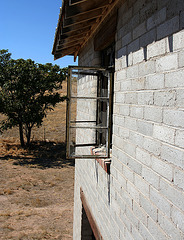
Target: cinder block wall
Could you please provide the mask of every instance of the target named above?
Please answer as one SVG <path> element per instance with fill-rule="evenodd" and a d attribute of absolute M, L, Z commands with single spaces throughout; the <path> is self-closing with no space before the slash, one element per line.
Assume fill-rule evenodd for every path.
<path fill-rule="evenodd" d="M 116 39 L 116 61 L 113 126 L 113 141 L 111 171 L 110 177 L 94 160 L 76 160 L 75 187 L 74 230 L 74 240 L 81 239 L 81 210 L 80 187 L 82 187 L 92 213 L 104 239 L 162 239 L 184 239 L 184 106 L 184 0 L 173 1 L 141 0 L 132 0 L 124 2 L 118 12 L 118 21 Z M 99 54 L 94 52 L 92 40 L 79 56 L 79 65 L 92 65 L 100 63 Z"/>

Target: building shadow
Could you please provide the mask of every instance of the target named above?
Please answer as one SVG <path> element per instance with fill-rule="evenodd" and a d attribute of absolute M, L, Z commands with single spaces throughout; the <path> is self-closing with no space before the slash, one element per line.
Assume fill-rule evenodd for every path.
<path fill-rule="evenodd" d="M 4 156 L 0 156 L 0 160 L 10 160 L 10 159 L 14 161 L 13 163 L 14 165 L 18 165 L 37 168 L 45 169 L 46 168 L 61 168 L 69 166 L 75 166 L 75 161 L 66 159 L 66 144 L 62 142 L 55 143 L 55 142 L 36 141 L 31 143 L 30 147 L 24 151 L 15 153 L 15 149 L 20 149 L 20 145 L 16 144 L 14 144 L 8 145 L 8 152 Z"/>

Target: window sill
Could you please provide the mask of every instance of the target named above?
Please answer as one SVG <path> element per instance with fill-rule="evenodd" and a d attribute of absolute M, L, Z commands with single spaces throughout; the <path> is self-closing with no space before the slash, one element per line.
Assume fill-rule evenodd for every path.
<path fill-rule="evenodd" d="M 103 147 L 101 148 L 91 148 L 91 153 L 92 155 L 96 155 L 97 157 L 95 159 L 99 164 L 105 171 L 106 172 L 109 174 L 110 174 L 110 169 L 111 159 L 109 158 L 103 158 L 105 159 L 101 158 L 97 158 L 99 157 L 97 156 L 102 154 L 104 150 Z"/>

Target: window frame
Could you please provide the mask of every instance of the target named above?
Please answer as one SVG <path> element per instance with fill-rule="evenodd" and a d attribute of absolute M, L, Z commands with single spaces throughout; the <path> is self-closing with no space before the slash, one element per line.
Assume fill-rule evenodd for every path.
<path fill-rule="evenodd" d="M 66 125 L 66 140 L 67 144 L 66 149 L 66 158 L 69 159 L 81 158 L 82 159 L 100 158 L 107 159 L 105 158 L 110 158 L 110 151 L 112 127 L 112 104 L 113 98 L 112 100 L 113 94 L 113 80 L 114 68 L 110 67 L 111 68 L 92 67 L 80 66 L 69 66 L 68 74 L 67 87 L 67 109 L 66 113 L 67 115 L 66 120 L 67 118 Z M 95 76 L 98 76 L 103 73 L 104 77 L 106 73 L 108 76 L 109 85 L 108 90 L 108 97 L 106 98 L 108 102 L 108 104 L 107 111 L 108 109 L 107 118 L 107 124 L 106 131 L 107 129 L 106 149 L 106 154 L 101 156 L 100 154 L 96 155 L 93 153 L 93 149 L 91 146 L 91 155 L 72 155 L 70 151 L 71 135 L 70 137 L 71 121 L 71 99 L 75 98 L 71 96 L 72 72 L 73 71 L 79 71 L 78 75 L 79 73 L 80 75 L 80 70 L 82 70 L 84 75 L 93 75 L 92 73 L 88 74 L 88 71 L 93 71 Z M 96 127 L 91 127 L 96 130 L 96 146 L 97 144 L 97 130 L 101 128 L 97 126 L 97 121 L 96 123 Z M 74 97 L 77 99 L 83 98 L 84 99 L 92 99 L 89 97 Z M 104 99 L 101 97 L 96 96 L 98 97 L 92 98 L 97 100 Z M 98 108 L 97 107 L 96 112 L 98 112 Z M 81 146 L 84 145 L 85 144 L 81 144 Z M 82 127 L 80 128 L 84 128 L 86 127 Z M 94 148 L 94 145 L 90 145 L 93 146 Z"/>

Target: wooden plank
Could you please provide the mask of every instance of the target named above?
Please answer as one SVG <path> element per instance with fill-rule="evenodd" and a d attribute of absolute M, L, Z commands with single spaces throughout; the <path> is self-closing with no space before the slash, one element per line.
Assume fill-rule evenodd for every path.
<path fill-rule="evenodd" d="M 60 39 L 63 39 L 67 37 L 73 37 L 71 36 L 76 37 L 78 35 L 79 36 L 81 34 L 86 34 L 86 35 L 90 32 L 91 26 L 89 26 L 82 29 L 78 30 L 69 31 L 61 35 Z"/>
<path fill-rule="evenodd" d="M 114 0 L 104 12 L 104 13 L 101 19 L 99 19 L 99 23 L 98 21 L 96 25 L 95 23 L 92 27 L 90 35 L 87 37 L 81 46 L 81 49 L 85 46 L 88 41 L 92 38 L 97 31 L 99 27 L 102 23 L 113 10 L 121 0 Z"/>
<path fill-rule="evenodd" d="M 60 57 L 62 57 L 66 55 L 73 54 L 77 51 L 80 46 L 81 45 L 75 45 L 69 48 L 64 48 L 61 50 L 59 50 L 55 51 L 55 55 L 60 55 Z"/>
<path fill-rule="evenodd" d="M 103 240 L 103 238 L 101 234 L 94 218 L 88 205 L 87 201 L 83 192 L 81 188 L 80 191 L 80 195 L 81 201 L 87 216 L 89 222 L 94 235 L 96 240 Z"/>
<path fill-rule="evenodd" d="M 82 40 L 78 40 L 69 42 L 65 42 L 62 44 L 58 45 L 56 49 L 59 50 L 72 47 L 76 45 L 81 45 L 83 41 L 83 38 Z"/>
<path fill-rule="evenodd" d="M 96 23 L 96 19 L 90 19 L 92 20 L 87 20 L 81 23 L 76 23 L 76 24 L 69 27 L 63 27 L 62 30 L 62 34 L 63 34 L 70 31 L 74 31 L 81 30 L 85 28 L 88 28 L 95 23 Z"/>
<path fill-rule="evenodd" d="M 88 1 L 89 0 L 71 0 L 69 1 L 70 5 L 74 5 L 77 4 Z"/>
<path fill-rule="evenodd" d="M 75 16 L 77 16 L 89 11 L 104 7 L 108 5 L 109 4 L 109 0 L 94 0 L 92 1 L 80 2 L 76 5 L 71 6 L 69 3 L 66 9 L 65 18 L 69 18 Z"/>
<path fill-rule="evenodd" d="M 78 24 L 82 22 L 89 21 L 87 20 L 95 19 L 101 16 L 102 16 L 102 12 L 103 8 L 99 8 L 99 9 L 92 10 L 84 13 L 78 16 L 75 16 L 71 18 L 65 19 L 63 19 L 63 27 L 67 27 Z"/>

